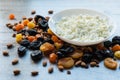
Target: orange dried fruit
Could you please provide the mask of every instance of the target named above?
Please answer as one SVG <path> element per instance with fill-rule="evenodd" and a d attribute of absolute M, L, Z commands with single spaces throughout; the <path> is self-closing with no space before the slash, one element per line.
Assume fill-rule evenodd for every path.
<path fill-rule="evenodd" d="M 29 21 L 28 19 L 24 19 L 26 20 L 22 20 L 24 21 L 22 22 L 24 26 L 28 26 L 26 25 L 30 22 Z"/>
<path fill-rule="evenodd" d="M 24 27 L 24 25 L 22 24 L 18 24 L 15 26 L 15 30 L 18 31 L 22 30 Z"/>
<path fill-rule="evenodd" d="M 56 37 L 58 36 L 52 35 L 51 39 L 55 42 L 59 42 L 59 39 Z"/>
<path fill-rule="evenodd" d="M 112 47 L 112 51 L 116 51 L 120 50 L 120 45 L 118 44 L 117 44 Z"/>
<path fill-rule="evenodd" d="M 13 14 L 9 14 L 9 19 L 11 20 L 15 19 L 15 15 Z"/>
<path fill-rule="evenodd" d="M 31 42 L 35 40 L 36 40 L 35 36 L 28 36 L 28 40 Z"/>
<path fill-rule="evenodd" d="M 49 60 L 51 63 L 55 63 L 57 60 L 57 55 L 55 53 L 51 53 L 49 56 Z"/>

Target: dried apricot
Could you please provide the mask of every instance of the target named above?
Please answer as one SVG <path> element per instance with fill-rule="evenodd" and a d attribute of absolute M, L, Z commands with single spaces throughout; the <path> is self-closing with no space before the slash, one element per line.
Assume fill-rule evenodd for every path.
<path fill-rule="evenodd" d="M 28 36 L 28 40 L 31 42 L 35 40 L 36 40 L 35 36 Z"/>
<path fill-rule="evenodd" d="M 18 24 L 15 26 L 15 30 L 18 31 L 22 30 L 24 27 L 24 25 L 22 24 Z"/>
<path fill-rule="evenodd" d="M 50 34 L 53 35 L 53 33 L 50 28 L 46 31 Z"/>
<path fill-rule="evenodd" d="M 11 20 L 15 19 L 15 15 L 13 14 L 9 14 L 9 19 Z"/>
<path fill-rule="evenodd" d="M 58 36 L 52 35 L 51 39 L 55 42 L 59 42 L 59 39 L 56 37 Z"/>
<path fill-rule="evenodd" d="M 117 44 L 112 47 L 112 51 L 116 51 L 120 50 L 120 45 L 118 44 Z"/>
<path fill-rule="evenodd" d="M 30 22 L 29 21 L 28 19 L 24 19 L 26 20 L 22 20 L 24 21 L 22 22 L 24 26 L 28 26 L 26 25 Z"/>
<path fill-rule="evenodd" d="M 49 61 L 52 63 L 55 63 L 57 60 L 57 55 L 55 53 L 51 53 L 49 57 Z"/>

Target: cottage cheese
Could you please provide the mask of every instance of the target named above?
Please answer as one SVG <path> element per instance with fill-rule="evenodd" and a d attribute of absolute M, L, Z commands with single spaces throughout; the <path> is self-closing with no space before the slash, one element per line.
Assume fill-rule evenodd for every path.
<path fill-rule="evenodd" d="M 70 40 L 82 42 L 92 42 L 100 40 L 102 40 L 107 37 L 108 37 L 109 34 L 112 26 L 110 24 L 108 19 L 100 17 L 101 16 L 97 16 L 85 15 L 79 14 L 81 15 L 73 15 L 68 17 L 64 17 L 59 21 L 56 23 L 56 32 L 58 35 L 64 37 L 62 38 L 66 38 Z"/>

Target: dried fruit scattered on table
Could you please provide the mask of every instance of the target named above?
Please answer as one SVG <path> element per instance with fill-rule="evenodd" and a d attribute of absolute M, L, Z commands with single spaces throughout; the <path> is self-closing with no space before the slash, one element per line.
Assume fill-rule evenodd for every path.
<path fill-rule="evenodd" d="M 112 42 L 109 40 L 108 40 L 104 42 L 104 46 L 109 49 L 109 46 L 110 48 L 112 46 Z"/>
<path fill-rule="evenodd" d="M 9 14 L 9 19 L 11 20 L 15 19 L 15 15 L 13 14 Z"/>
<path fill-rule="evenodd" d="M 79 60 L 75 62 L 75 66 L 78 67 L 80 66 L 82 61 L 80 60 Z"/>
<path fill-rule="evenodd" d="M 112 51 L 116 51 L 120 50 L 120 45 L 118 44 L 117 44 L 112 47 Z"/>
<path fill-rule="evenodd" d="M 106 67 L 110 69 L 115 70 L 116 69 L 118 64 L 117 64 L 116 60 L 115 62 L 112 58 L 106 58 L 104 61 L 104 63 L 105 67 Z"/>
<path fill-rule="evenodd" d="M 114 56 L 118 59 L 120 59 L 120 51 L 115 51 Z"/>
<path fill-rule="evenodd" d="M 42 42 L 37 41 L 33 41 L 33 43 L 32 41 L 28 47 L 29 49 L 34 50 L 39 50 L 40 45 L 41 47 Z"/>
<path fill-rule="evenodd" d="M 28 40 L 31 42 L 36 40 L 36 37 L 34 36 L 28 36 Z"/>
<path fill-rule="evenodd" d="M 35 27 L 35 23 L 31 22 L 29 22 L 28 24 L 27 22 L 27 26 L 30 30 L 31 29 Z"/>
<path fill-rule="evenodd" d="M 98 64 L 95 62 L 90 62 L 90 66 L 93 67 L 94 67 Z"/>
<path fill-rule="evenodd" d="M 30 36 L 35 36 L 37 33 L 37 31 L 33 29 L 28 29 L 27 32 Z"/>
<path fill-rule="evenodd" d="M 87 64 L 85 62 L 81 62 L 81 67 L 87 68 Z"/>
<path fill-rule="evenodd" d="M 44 20 L 46 19 L 44 17 L 40 15 L 36 15 L 34 18 L 34 19 L 37 24 L 39 19 Z"/>
<path fill-rule="evenodd" d="M 74 65 L 74 60 L 70 57 L 65 57 L 67 58 L 62 58 L 58 60 L 58 66 L 62 66 L 67 69 L 72 68 Z"/>
<path fill-rule="evenodd" d="M 24 29 L 24 25 L 22 24 L 17 24 L 15 27 L 16 32 L 17 31 L 21 31 L 20 30 Z"/>
<path fill-rule="evenodd" d="M 28 40 L 22 40 L 20 43 L 21 46 L 28 47 L 30 45 L 30 41 Z"/>
<path fill-rule="evenodd" d="M 52 35 L 55 34 L 50 30 L 52 29 L 48 28 L 47 32 Z"/>
<path fill-rule="evenodd" d="M 83 56 L 83 52 L 79 50 L 77 50 L 73 52 L 72 55 L 70 55 L 72 58 L 77 59 L 81 58 Z"/>
<path fill-rule="evenodd" d="M 63 43 L 55 42 L 54 44 L 57 50 L 61 48 L 63 45 Z"/>
<path fill-rule="evenodd" d="M 26 26 L 28 26 L 26 25 L 30 22 L 28 21 L 30 20 L 26 19 L 22 21 L 23 25 Z"/>
<path fill-rule="evenodd" d="M 47 42 L 46 42 L 40 46 L 40 50 L 43 52 L 47 52 L 45 53 L 53 51 L 55 49 L 53 45 Z"/>
<path fill-rule="evenodd" d="M 41 51 L 37 50 L 35 52 L 34 50 L 31 54 L 31 59 L 35 62 L 37 62 L 42 59 L 43 55 L 43 53 Z"/>
<path fill-rule="evenodd" d="M 52 63 L 56 63 L 57 59 L 57 55 L 55 53 L 51 53 L 49 56 L 49 61 Z"/>
<path fill-rule="evenodd" d="M 23 57 L 26 53 L 27 50 L 26 47 L 22 46 L 19 46 L 18 49 L 18 53 L 19 57 Z"/>
<path fill-rule="evenodd" d="M 20 34 L 16 34 L 16 42 L 20 43 L 18 42 L 22 41 L 23 37 L 22 34 L 18 33 Z"/>

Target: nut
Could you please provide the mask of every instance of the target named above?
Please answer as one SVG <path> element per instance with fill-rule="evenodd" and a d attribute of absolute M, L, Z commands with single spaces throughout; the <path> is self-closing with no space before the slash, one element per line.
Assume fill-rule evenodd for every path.
<path fill-rule="evenodd" d="M 7 48 L 10 49 L 13 47 L 13 44 L 9 43 L 8 45 L 7 43 Z"/>
<path fill-rule="evenodd" d="M 12 62 L 12 65 L 14 65 L 18 64 L 19 60 L 18 62 L 18 59 L 14 59 Z"/>
<path fill-rule="evenodd" d="M 7 51 L 3 51 L 3 55 L 5 56 L 9 56 L 9 53 Z"/>
<path fill-rule="evenodd" d="M 83 52 L 81 51 L 76 50 L 76 52 L 75 50 L 71 56 L 72 58 L 77 59 L 81 58 L 83 56 Z"/>
<path fill-rule="evenodd" d="M 48 73 L 53 73 L 53 67 L 49 67 L 48 69 Z"/>
<path fill-rule="evenodd" d="M 31 74 L 32 76 L 36 76 L 40 73 L 37 71 L 32 71 Z"/>
<path fill-rule="evenodd" d="M 14 75 L 16 76 L 20 74 L 20 70 L 17 69 L 13 71 Z"/>

